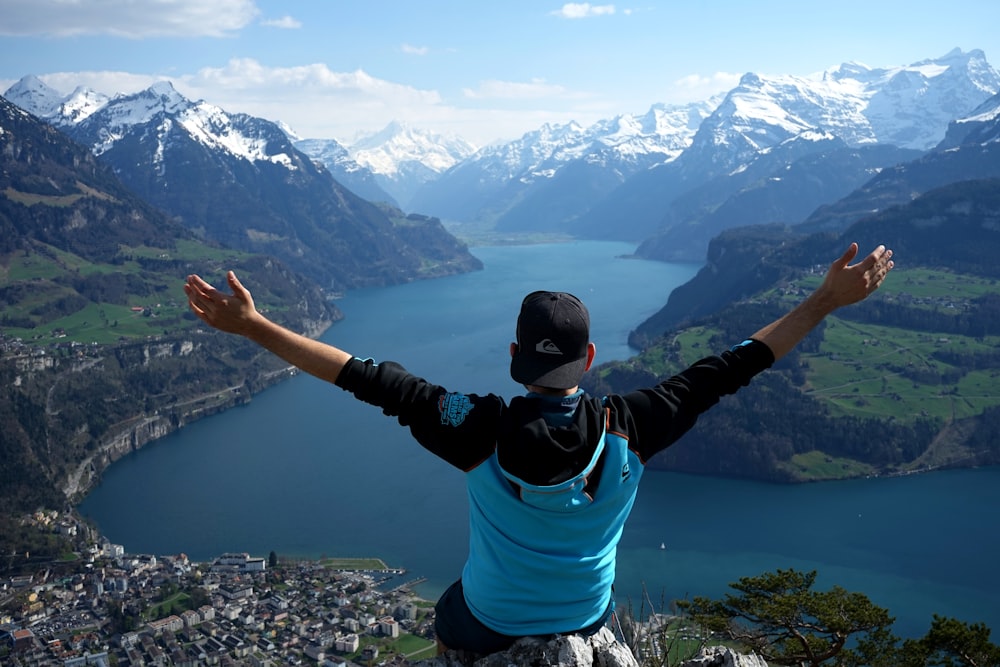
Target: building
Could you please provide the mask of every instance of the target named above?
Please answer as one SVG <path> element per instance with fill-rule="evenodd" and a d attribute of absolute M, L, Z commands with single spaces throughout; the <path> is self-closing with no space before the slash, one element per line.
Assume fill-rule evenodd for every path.
<path fill-rule="evenodd" d="M 211 571 L 233 571 L 247 573 L 266 571 L 266 559 L 257 557 L 252 557 L 247 553 L 225 553 L 214 561 L 211 567 Z"/>
<path fill-rule="evenodd" d="M 120 558 L 124 556 L 124 547 L 121 545 L 105 543 L 102 549 L 102 555 L 107 558 L 114 559 Z"/>
<path fill-rule="evenodd" d="M 176 615 L 172 615 L 161 619 L 149 622 L 148 627 L 152 630 L 154 634 L 159 634 L 165 632 L 175 633 L 179 631 L 185 627 L 185 623 L 181 617 Z"/>
<path fill-rule="evenodd" d="M 352 653 L 358 650 L 360 643 L 360 639 L 358 635 L 353 633 L 336 638 L 335 647 L 337 651 L 347 653 Z"/>
<path fill-rule="evenodd" d="M 411 603 L 400 604 L 396 609 L 395 616 L 401 620 L 408 620 L 413 621 L 417 619 L 418 613 L 418 609 L 416 605 Z"/>
<path fill-rule="evenodd" d="M 34 633 L 28 629 L 17 629 L 9 632 L 8 635 L 11 647 L 14 652 L 20 652 L 29 650 L 35 647 L 36 642 Z"/>
<path fill-rule="evenodd" d="M 325 658 L 325 651 L 321 645 L 311 643 L 305 647 L 304 652 L 306 656 L 317 662 L 322 662 Z"/>
<path fill-rule="evenodd" d="M 399 636 L 399 623 L 391 616 L 385 616 L 378 619 L 379 632 L 384 635 L 389 637 L 396 638 Z"/>

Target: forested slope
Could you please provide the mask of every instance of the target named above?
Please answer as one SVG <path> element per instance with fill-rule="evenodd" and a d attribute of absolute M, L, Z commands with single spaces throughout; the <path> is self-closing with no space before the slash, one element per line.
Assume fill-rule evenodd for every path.
<path fill-rule="evenodd" d="M 733 345 L 792 307 L 817 285 L 829 262 L 852 241 L 859 241 L 865 252 L 881 242 L 894 249 L 897 266 L 878 293 L 865 302 L 838 311 L 769 372 L 707 414 L 684 440 L 659 456 L 652 464 L 675 470 L 786 481 L 902 473 L 943 466 L 1000 464 L 1000 446 L 990 435 L 1000 421 L 1000 397 L 996 379 L 1000 372 L 1000 263 L 1000 180 L 959 182 L 857 223 L 842 234 L 795 235 L 774 227 L 738 230 L 715 240 L 713 257 L 695 279 L 675 292 L 667 308 L 644 326 L 637 340 L 647 344 L 642 354 L 629 361 L 601 366 L 587 379 L 591 392 L 623 391 L 655 381 L 697 359 Z M 656 322 L 665 327 L 654 337 Z"/>

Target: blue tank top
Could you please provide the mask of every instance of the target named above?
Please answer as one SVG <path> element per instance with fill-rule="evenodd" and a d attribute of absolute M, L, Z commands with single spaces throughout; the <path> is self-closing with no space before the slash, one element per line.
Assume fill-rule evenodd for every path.
<path fill-rule="evenodd" d="M 606 421 L 602 436 L 588 465 L 574 477 L 553 486 L 538 486 L 526 483 L 501 468 L 496 453 L 466 475 L 470 506 L 470 551 L 462 576 L 467 605 L 477 618 L 494 631 L 513 636 L 541 635 L 569 632 L 589 626 L 601 618 L 610 604 L 614 579 L 617 546 L 635 497 L 643 466 L 622 435 L 607 432 Z M 588 489 L 588 482 L 603 454 L 604 460 L 593 498 Z"/>

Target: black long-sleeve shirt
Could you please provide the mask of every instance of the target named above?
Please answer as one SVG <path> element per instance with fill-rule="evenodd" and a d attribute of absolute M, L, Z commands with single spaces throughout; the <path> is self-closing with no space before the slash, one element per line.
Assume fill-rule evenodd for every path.
<path fill-rule="evenodd" d="M 768 346 L 750 339 L 718 355 L 706 357 L 651 388 L 610 395 L 602 400 L 587 396 L 582 397 L 575 422 L 571 427 L 550 427 L 544 415 L 550 402 L 541 397 L 516 397 L 508 403 L 500 396 L 455 393 L 411 374 L 397 363 L 352 359 L 342 370 L 336 384 L 365 402 L 381 407 L 386 415 L 397 417 L 423 447 L 460 469 L 468 471 L 492 455 L 497 448 L 508 466 L 536 481 L 553 481 L 561 468 L 571 475 L 577 463 L 588 460 L 594 444 L 602 405 L 609 408 L 608 429 L 626 435 L 630 447 L 643 462 L 675 442 L 694 425 L 698 417 L 725 396 L 748 384 L 752 378 L 775 362 Z"/>

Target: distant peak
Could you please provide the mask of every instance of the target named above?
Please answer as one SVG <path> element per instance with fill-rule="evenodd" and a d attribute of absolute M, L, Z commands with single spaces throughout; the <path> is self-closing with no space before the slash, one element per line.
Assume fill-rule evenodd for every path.
<path fill-rule="evenodd" d="M 149 90 L 156 92 L 158 94 L 167 94 L 176 93 L 176 90 L 169 80 L 161 80 L 156 82 L 149 87 Z"/>
<path fill-rule="evenodd" d="M 28 93 L 38 94 L 41 93 L 54 95 L 58 93 L 35 75 L 26 75 L 19 80 L 8 89 L 7 93 L 19 93 L 23 94 Z"/>
<path fill-rule="evenodd" d="M 58 91 L 44 83 L 41 79 L 34 75 L 26 75 L 5 91 L 4 96 L 11 102 L 37 116 L 44 117 L 50 116 L 62 101 L 62 96 Z"/>
<path fill-rule="evenodd" d="M 133 96 L 128 96 L 123 99 L 138 99 L 155 100 L 154 104 L 158 106 L 168 113 L 174 113 L 185 109 L 192 106 L 192 102 L 178 92 L 169 80 L 162 80 L 156 82 L 146 89 Z"/>
<path fill-rule="evenodd" d="M 173 101 L 186 100 L 174 87 L 170 81 L 166 80 L 162 80 L 156 82 L 150 86 L 147 90 L 157 96 Z"/>
<path fill-rule="evenodd" d="M 30 74 L 22 77 L 15 85 L 20 85 L 26 87 L 49 87 L 35 75 Z"/>
<path fill-rule="evenodd" d="M 940 57 L 926 59 L 914 64 L 919 65 L 931 63 L 942 63 L 959 61 L 964 62 L 977 57 L 984 57 L 983 51 L 976 49 L 966 52 L 961 49 L 956 47 Z"/>
<path fill-rule="evenodd" d="M 283 121 L 278 120 L 276 123 L 283 133 L 293 142 L 302 141 L 304 138 L 297 133 L 290 125 Z"/>

